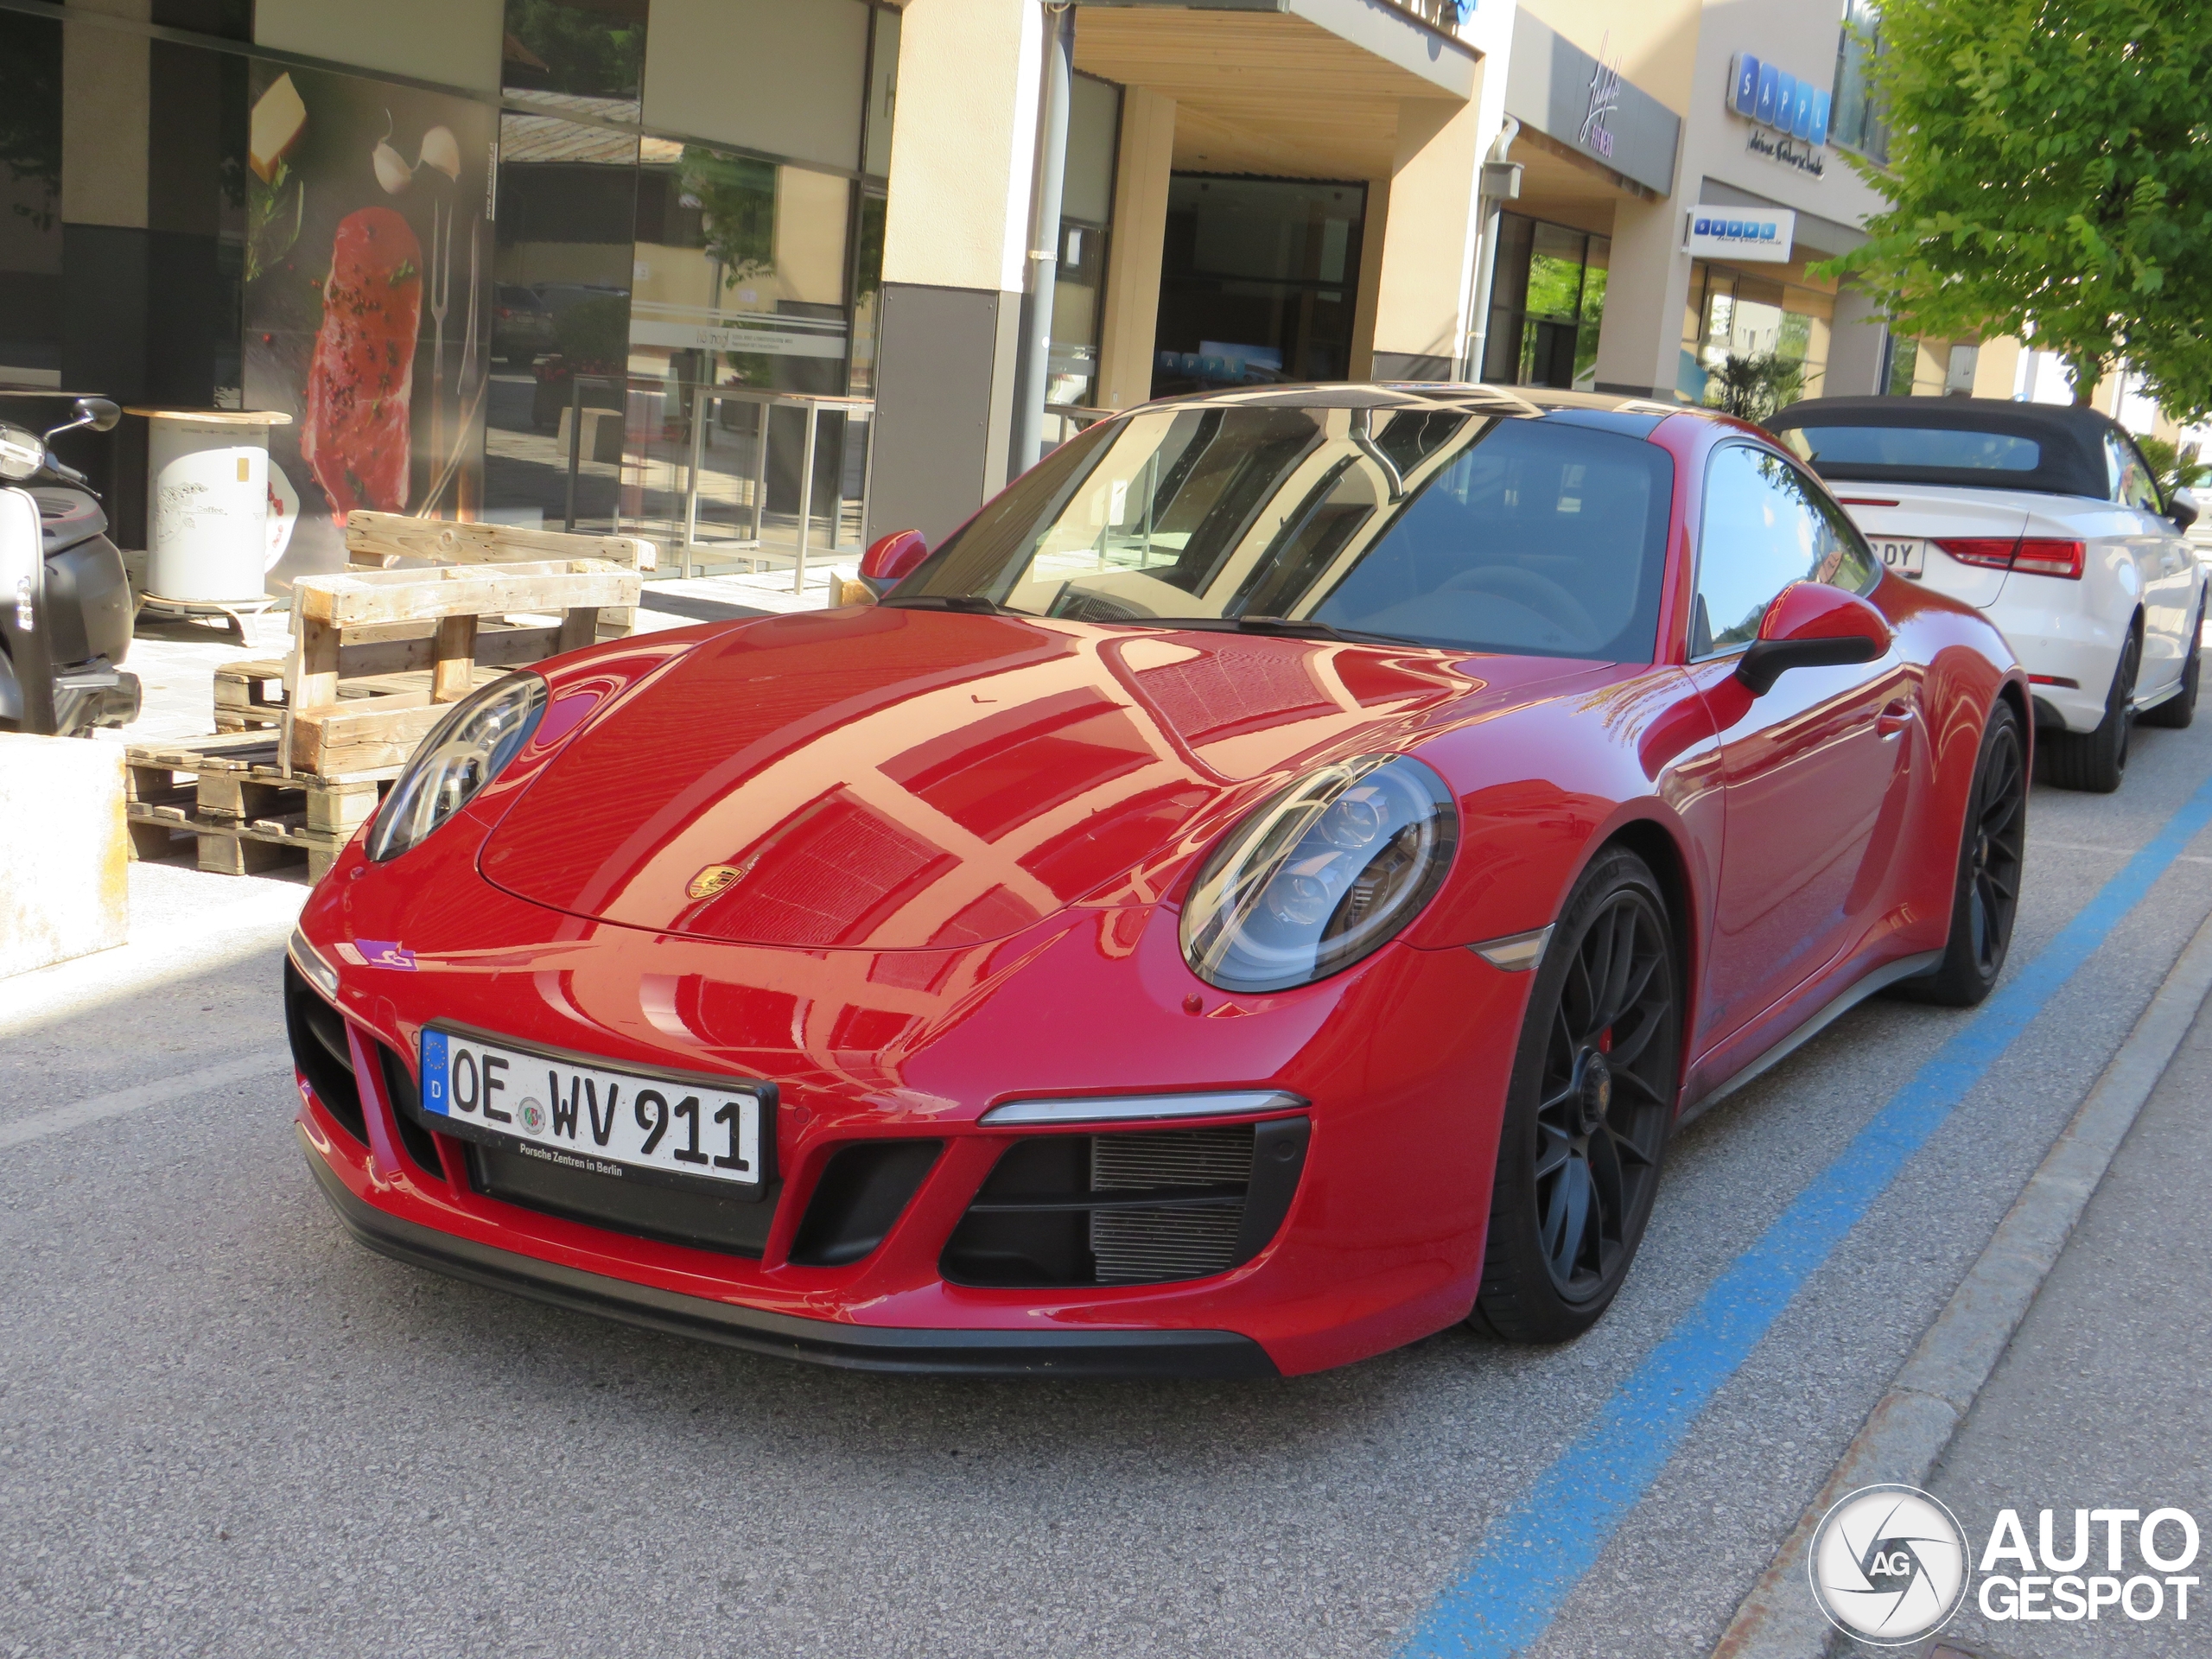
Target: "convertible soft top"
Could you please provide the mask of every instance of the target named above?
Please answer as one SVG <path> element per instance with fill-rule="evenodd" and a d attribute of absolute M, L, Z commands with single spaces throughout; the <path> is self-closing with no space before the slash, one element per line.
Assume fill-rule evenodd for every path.
<path fill-rule="evenodd" d="M 2126 431 L 2107 416 L 2092 409 L 1996 399 L 1841 397 L 1806 400 L 1783 409 L 1766 424 L 1829 480 L 1929 484 L 2006 489 L 2102 499 L 2111 494 L 2104 445 L 2107 435 Z M 1877 461 L 1879 444 L 1837 444 L 1793 437 L 1793 434 L 1840 429 L 1884 429 L 1921 435 L 1955 434 L 2027 440 L 2036 447 L 2032 465 L 2005 460 L 1962 467 L 1936 464 L 1944 447 L 1939 441 L 1919 437 Z M 2024 459 L 2031 452 L 2014 445 L 2013 454 Z"/>

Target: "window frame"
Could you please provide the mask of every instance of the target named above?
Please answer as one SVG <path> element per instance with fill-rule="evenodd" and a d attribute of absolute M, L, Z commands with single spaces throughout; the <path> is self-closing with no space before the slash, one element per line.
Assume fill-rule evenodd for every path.
<path fill-rule="evenodd" d="M 1873 573 L 1872 582 L 1864 592 L 1835 583 L 1822 583 L 1869 601 L 1887 572 L 1866 537 L 1810 470 L 1777 446 L 1744 436 L 1731 436 L 1713 444 L 1706 457 L 1700 490 L 1696 543 L 1692 555 L 1688 606 L 1681 627 L 1685 664 L 1694 665 L 1738 656 L 1750 648 L 1751 640 L 1700 652 L 1696 650 L 1695 632 L 1703 599 L 1701 586 L 1713 469 L 1726 452 L 1740 451 L 1779 459 L 1808 491 L 1808 501 L 1816 514 L 1857 550 Z M 1793 582 L 1817 579 L 1800 576 Z"/>

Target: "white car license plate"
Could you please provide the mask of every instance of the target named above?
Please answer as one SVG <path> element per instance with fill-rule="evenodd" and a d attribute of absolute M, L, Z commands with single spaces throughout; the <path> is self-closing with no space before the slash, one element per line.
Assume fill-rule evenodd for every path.
<path fill-rule="evenodd" d="M 734 1197 L 757 1197 L 765 1188 L 772 1147 L 773 1084 L 747 1080 L 643 1074 L 582 1065 L 485 1040 L 470 1034 L 426 1027 L 421 1039 L 421 1105 L 454 1133 L 566 1167 L 653 1184 L 706 1179 L 736 1189 Z"/>
<path fill-rule="evenodd" d="M 1908 578 L 1919 579 L 1924 575 L 1927 543 L 1923 538 L 1899 538 L 1870 537 L 1872 545 L 1887 569 Z"/>

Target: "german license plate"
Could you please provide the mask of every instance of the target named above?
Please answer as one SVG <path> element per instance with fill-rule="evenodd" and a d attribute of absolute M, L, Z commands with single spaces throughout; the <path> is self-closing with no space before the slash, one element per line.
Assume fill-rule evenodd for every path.
<path fill-rule="evenodd" d="M 421 1107 L 454 1133 L 557 1166 L 652 1185 L 712 1181 L 733 1189 L 733 1197 L 759 1197 L 765 1189 L 772 1149 L 773 1084 L 635 1072 L 588 1065 L 483 1039 L 471 1034 L 427 1027 L 421 1039 Z"/>
<path fill-rule="evenodd" d="M 1903 576 L 1917 580 L 1924 575 L 1927 543 L 1923 538 L 1892 538 L 1873 537 L 1871 542 L 1887 569 Z"/>

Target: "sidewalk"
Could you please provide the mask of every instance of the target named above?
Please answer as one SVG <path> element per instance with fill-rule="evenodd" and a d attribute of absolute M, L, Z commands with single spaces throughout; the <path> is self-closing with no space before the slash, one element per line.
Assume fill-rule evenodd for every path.
<path fill-rule="evenodd" d="M 1980 1547 L 2001 1509 L 2018 1510 L 2033 1548 L 2042 1509 L 2054 1510 L 2054 1546 L 2062 1555 L 2072 1552 L 2075 1509 L 2183 1510 L 2195 1516 L 2212 1545 L 2212 1388 L 2206 1387 L 2205 1357 L 2212 1339 L 2212 1003 L 2207 1003 L 2157 1086 L 1950 1450 L 1933 1488 Z M 2192 1590 L 2186 1623 L 2166 1615 L 2140 1624 L 2107 1607 L 2096 1620 L 1997 1621 L 1985 1618 L 1973 1597 L 1942 1634 L 1940 1645 L 1981 1659 L 2054 1659 L 2079 1655 L 2212 1655 L 2212 1601 Z M 2127 1527 L 2122 1576 L 2145 1572 Z M 2094 1525 L 2092 1573 L 2105 1568 L 2105 1525 Z M 2164 1527 L 2159 1542 L 2170 1556 L 2183 1547 L 2177 1529 Z M 2202 1552 L 2187 1572 L 2212 1585 L 2212 1569 Z M 2017 1563 L 1992 1569 L 2018 1574 Z"/>

